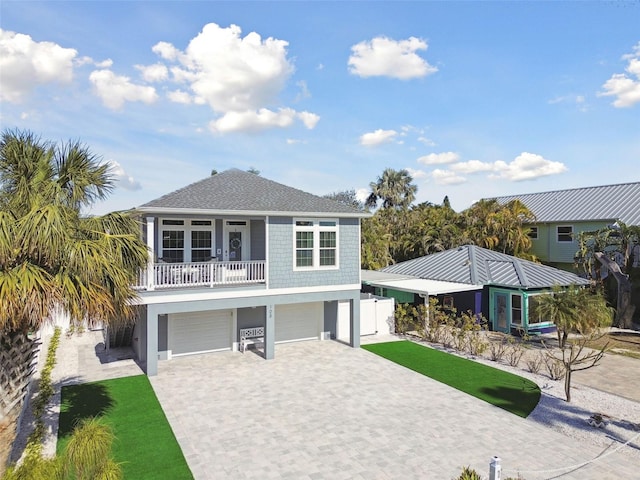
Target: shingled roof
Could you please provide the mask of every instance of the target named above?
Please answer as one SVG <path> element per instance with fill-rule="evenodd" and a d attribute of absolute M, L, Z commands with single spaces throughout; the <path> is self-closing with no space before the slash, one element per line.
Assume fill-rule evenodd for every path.
<path fill-rule="evenodd" d="M 501 204 L 505 204 L 512 200 L 519 199 L 536 217 L 536 222 L 603 221 L 621 220 L 628 225 L 640 225 L 640 182 L 590 187 L 497 197 L 496 200 Z"/>
<path fill-rule="evenodd" d="M 138 210 L 143 212 L 164 213 L 200 213 L 269 215 L 267 214 L 355 217 L 368 217 L 369 213 L 360 211 L 335 201 L 314 195 L 267 179 L 259 175 L 235 169 L 231 169 L 211 176 L 141 205 Z"/>
<path fill-rule="evenodd" d="M 490 285 L 529 289 L 548 288 L 554 285 L 589 284 L 588 280 L 582 278 L 572 273 L 472 245 L 467 245 L 445 251 L 392 265 L 383 269 L 383 272 L 414 276 L 422 279 L 437 280 L 475 285 Z"/>

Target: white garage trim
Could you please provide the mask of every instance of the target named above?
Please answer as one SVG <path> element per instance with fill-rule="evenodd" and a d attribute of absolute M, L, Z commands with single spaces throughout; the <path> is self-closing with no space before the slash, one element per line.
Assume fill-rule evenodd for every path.
<path fill-rule="evenodd" d="M 275 310 L 275 343 L 281 343 L 305 340 L 319 339 L 324 323 L 324 302 L 315 302 L 311 303 L 282 305 L 276 305 Z"/>
<path fill-rule="evenodd" d="M 177 356 L 227 350 L 231 350 L 233 340 L 233 309 L 219 310 L 168 314 L 168 340 L 169 356 Z"/>

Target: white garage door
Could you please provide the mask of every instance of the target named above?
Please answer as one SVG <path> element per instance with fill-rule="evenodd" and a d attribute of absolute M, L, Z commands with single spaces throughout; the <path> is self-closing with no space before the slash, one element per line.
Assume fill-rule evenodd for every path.
<path fill-rule="evenodd" d="M 275 343 L 302 340 L 315 339 L 319 339 L 319 333 L 324 322 L 324 304 L 320 302 L 318 303 L 313 303 L 286 305 L 277 305 L 275 309 Z"/>
<path fill-rule="evenodd" d="M 232 337 L 232 310 L 218 310 L 214 311 L 208 311 L 173 314 L 168 315 L 168 343 L 172 355 L 181 355 L 231 349 Z"/>

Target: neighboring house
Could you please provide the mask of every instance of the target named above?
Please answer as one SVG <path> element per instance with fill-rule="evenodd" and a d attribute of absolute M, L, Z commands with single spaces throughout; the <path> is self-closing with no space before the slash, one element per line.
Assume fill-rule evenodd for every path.
<path fill-rule="evenodd" d="M 133 346 L 148 375 L 157 375 L 158 361 L 176 356 L 224 350 L 238 350 L 241 329 L 260 327 L 264 328 L 264 355 L 267 360 L 275 357 L 275 344 L 299 340 L 335 338 L 337 330 L 349 332 L 347 340 L 352 347 L 359 347 L 360 289 L 360 219 L 369 215 L 341 204 L 266 179 L 255 174 L 233 169 L 209 177 L 144 204 L 138 208 L 143 221 L 143 235 L 151 253 L 148 268 L 143 272 L 138 286 L 141 312 L 133 334 Z"/>
<path fill-rule="evenodd" d="M 541 333 L 555 329 L 553 322 L 539 315 L 536 306 L 538 296 L 549 291 L 554 285 L 567 286 L 572 284 L 589 285 L 588 281 L 568 272 L 476 246 L 467 245 L 396 264 L 374 272 L 362 272 L 363 285 L 377 289 L 375 293 L 396 296 L 396 292 L 403 292 L 410 295 L 399 301 L 410 303 L 423 303 L 430 296 L 437 297 L 441 306 L 446 309 L 455 309 L 459 312 L 470 311 L 474 314 L 482 314 L 488 321 L 491 329 L 503 332 L 514 332 L 520 330 L 530 333 Z"/>
<path fill-rule="evenodd" d="M 536 222 L 531 225 L 532 253 L 545 263 L 569 271 L 574 271 L 574 256 L 578 249 L 578 233 L 597 230 L 614 224 L 618 219 L 628 225 L 640 225 L 640 182 L 622 184 L 580 188 L 528 194 L 497 197 L 496 199 L 501 205 L 516 199 L 521 201 L 536 217 Z"/>

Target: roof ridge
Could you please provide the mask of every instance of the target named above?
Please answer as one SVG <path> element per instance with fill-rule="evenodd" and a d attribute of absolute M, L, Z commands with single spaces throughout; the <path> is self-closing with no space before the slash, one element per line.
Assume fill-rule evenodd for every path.
<path fill-rule="evenodd" d="M 492 197 L 487 197 L 490 198 L 497 199 L 504 198 L 517 197 L 521 197 L 535 195 L 547 194 L 563 192 L 568 192 L 580 190 L 585 190 L 597 188 L 606 188 L 622 186 L 629 185 L 640 185 L 640 181 L 636 182 L 626 182 L 614 184 L 598 185 L 568 188 L 564 189 L 559 189 L 544 191 L 532 192 L 528 193 L 503 195 Z"/>

